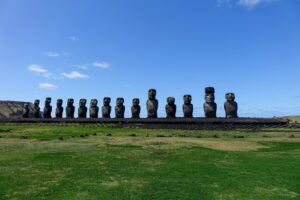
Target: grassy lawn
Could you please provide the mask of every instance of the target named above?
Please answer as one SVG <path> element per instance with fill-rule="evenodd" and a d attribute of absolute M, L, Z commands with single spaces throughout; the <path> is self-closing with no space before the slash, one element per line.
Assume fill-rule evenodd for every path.
<path fill-rule="evenodd" d="M 121 129 L 110 126 L 84 125 L 0 125 L 0 199 L 89 199 L 181 199 L 252 199 L 259 200 L 270 199 L 274 200 L 293 199 L 300 199 L 300 130 L 264 130 L 260 132 L 246 131 L 199 131 L 165 130 Z"/>

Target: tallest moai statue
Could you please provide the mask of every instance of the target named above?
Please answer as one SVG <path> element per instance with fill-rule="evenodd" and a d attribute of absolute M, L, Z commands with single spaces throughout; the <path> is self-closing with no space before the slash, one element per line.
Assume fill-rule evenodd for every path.
<path fill-rule="evenodd" d="M 158 104 L 158 100 L 156 98 L 156 93 L 157 93 L 155 89 L 149 89 L 148 94 L 148 99 L 146 105 L 148 114 L 148 118 L 157 118 L 158 116 L 157 117 Z"/>
<path fill-rule="evenodd" d="M 51 103 L 51 97 L 47 97 L 45 101 L 44 112 L 43 114 L 44 118 L 51 118 L 52 106 L 50 105 Z"/>
<path fill-rule="evenodd" d="M 215 102 L 215 97 L 214 92 L 215 94 L 215 89 L 212 87 L 209 87 L 205 88 L 205 103 L 203 105 L 204 110 L 205 114 L 205 117 L 210 118 L 216 118 L 217 104 Z"/>

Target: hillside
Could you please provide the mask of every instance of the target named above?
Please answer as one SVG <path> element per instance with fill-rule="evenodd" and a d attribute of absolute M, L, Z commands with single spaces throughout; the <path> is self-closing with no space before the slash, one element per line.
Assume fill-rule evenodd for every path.
<path fill-rule="evenodd" d="M 0 118 L 17 118 L 21 117 L 23 112 L 24 104 L 27 103 L 31 106 L 29 106 L 32 112 L 33 108 L 33 104 L 28 102 L 10 101 L 0 101 Z"/>

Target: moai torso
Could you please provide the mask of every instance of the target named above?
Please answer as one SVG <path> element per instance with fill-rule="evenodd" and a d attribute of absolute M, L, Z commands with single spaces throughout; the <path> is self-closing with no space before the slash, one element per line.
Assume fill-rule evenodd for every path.
<path fill-rule="evenodd" d="M 51 98 L 49 97 L 47 97 L 45 101 L 44 114 L 44 118 L 51 118 L 52 106 L 50 105 L 51 103 Z"/>
<path fill-rule="evenodd" d="M 74 118 L 74 116 L 75 108 L 73 104 L 74 104 L 74 99 L 68 99 L 66 109 L 66 118 L 72 118 L 70 119 Z"/>
<path fill-rule="evenodd" d="M 187 118 L 192 118 L 193 116 L 193 104 L 191 104 L 192 98 L 192 96 L 190 95 L 184 95 L 183 100 L 184 100 L 183 109 L 184 117 Z"/>
<path fill-rule="evenodd" d="M 62 118 L 63 116 L 63 106 L 62 108 L 63 100 L 61 99 L 57 99 L 56 106 L 56 113 L 55 111 L 56 118 Z"/>
<path fill-rule="evenodd" d="M 226 115 L 226 118 L 238 118 L 237 111 L 238 113 L 238 105 L 235 101 L 235 97 L 234 93 L 227 93 L 225 97 L 226 99 L 226 103 L 225 101 L 224 107 Z"/>
<path fill-rule="evenodd" d="M 111 103 L 111 98 L 109 97 L 104 97 L 103 101 L 102 112 L 102 117 L 105 118 L 110 118 L 111 110 L 110 101 Z"/>
<path fill-rule="evenodd" d="M 80 99 L 78 110 L 78 118 L 86 118 L 87 116 L 87 109 L 86 104 L 87 100 L 85 99 Z"/>
<path fill-rule="evenodd" d="M 124 102 L 124 98 L 117 98 L 116 102 L 115 111 L 115 118 L 124 118 L 125 109 Z"/>
<path fill-rule="evenodd" d="M 33 114 L 34 118 L 40 118 L 40 106 L 39 108 L 40 101 L 39 100 L 35 100 L 34 103 Z"/>
<path fill-rule="evenodd" d="M 98 100 L 96 99 L 92 99 L 90 103 L 90 107 L 89 111 L 90 115 L 90 118 L 98 118 L 99 108 L 97 105 L 98 104 Z"/>
<path fill-rule="evenodd" d="M 156 98 L 156 90 L 154 89 L 150 89 L 148 92 L 148 99 L 146 103 L 147 110 L 148 116 L 148 118 L 157 118 L 158 116 L 157 117 L 158 104 L 158 100 Z"/>
<path fill-rule="evenodd" d="M 29 118 L 30 108 L 29 110 L 29 105 L 27 104 L 24 105 L 23 116 L 22 114 L 23 118 Z"/>
<path fill-rule="evenodd" d="M 218 105 L 214 102 L 215 100 L 215 95 L 214 97 L 215 89 L 212 87 L 209 87 L 205 88 L 205 104 L 204 102 L 203 107 L 206 119 L 207 118 L 216 118 L 217 106 Z"/>
<path fill-rule="evenodd" d="M 176 116 L 176 110 L 177 108 L 175 102 L 175 98 L 173 97 L 168 97 L 167 100 L 167 104 L 165 108 L 166 112 L 166 117 L 169 118 L 175 118 Z"/>
<path fill-rule="evenodd" d="M 131 114 L 132 112 L 132 118 L 140 118 L 140 114 L 141 108 L 139 104 L 140 104 L 140 100 L 138 98 L 134 98 L 132 101 Z"/>

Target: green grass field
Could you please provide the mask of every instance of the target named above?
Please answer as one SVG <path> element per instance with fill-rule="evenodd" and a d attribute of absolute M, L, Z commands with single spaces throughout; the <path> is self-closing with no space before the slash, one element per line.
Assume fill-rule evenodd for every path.
<path fill-rule="evenodd" d="M 300 199 L 300 130 L 265 130 L 261 132 L 245 131 L 199 131 L 165 130 L 122 129 L 109 126 L 83 125 L 0 125 L 0 199 L 51 199 L 55 200 L 62 199 L 149 199 L 153 200 L 160 199 L 238 199 L 273 200 Z"/>

